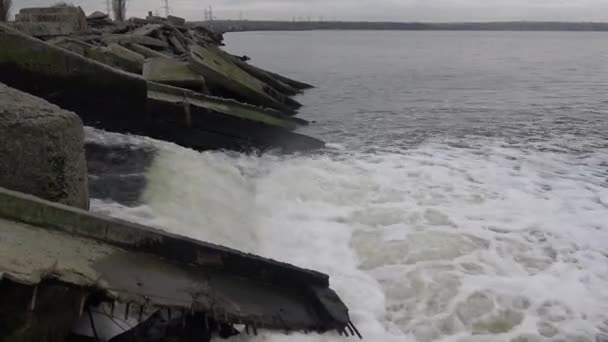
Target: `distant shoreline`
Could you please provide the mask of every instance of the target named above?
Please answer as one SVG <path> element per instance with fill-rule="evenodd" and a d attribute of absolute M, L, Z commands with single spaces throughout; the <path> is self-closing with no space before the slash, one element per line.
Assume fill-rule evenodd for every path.
<path fill-rule="evenodd" d="M 212 21 L 206 21 L 192 22 L 192 24 L 201 24 L 220 32 L 267 31 L 299 31 L 322 30 L 392 30 L 415 31 L 543 31 L 608 32 L 608 23 L 598 22 L 534 22 L 530 21 L 508 22 L 475 22 L 453 23 L 427 23 L 405 22 L 353 22 L 331 21 L 258 21 L 236 20 L 216 20 Z"/>

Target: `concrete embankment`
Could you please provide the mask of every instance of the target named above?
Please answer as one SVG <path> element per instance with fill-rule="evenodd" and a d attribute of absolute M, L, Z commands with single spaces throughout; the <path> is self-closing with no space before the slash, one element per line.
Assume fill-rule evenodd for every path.
<path fill-rule="evenodd" d="M 119 24 L 96 12 L 87 19 L 81 9 L 70 6 L 22 10 L 12 26 L 0 25 L 0 100 L 0 295 L 0 342 L 35 341 L 57 342 L 70 341 L 160 341 L 207 342 L 216 337 L 227 338 L 240 334 L 258 334 L 258 329 L 323 333 L 335 329 L 341 334 L 358 334 L 340 297 L 330 288 L 328 275 L 159 230 L 88 212 L 89 197 L 82 123 L 115 132 L 136 133 L 202 150 L 211 148 L 262 149 L 280 148 L 284 151 L 303 151 L 323 147 L 322 141 L 292 132 L 307 121 L 292 117 L 300 104 L 289 97 L 309 86 L 249 65 L 219 49 L 222 37 L 203 29 L 188 30 L 183 20 L 177 17 L 138 19 Z M 109 151 L 91 144 L 86 150 L 92 164 L 93 192 L 121 193 L 127 203 L 137 201 L 136 189 L 142 181 L 140 177 L 117 188 L 105 181 L 113 176 L 105 167 Z M 99 319 L 114 322 L 117 317 L 133 326 L 118 332 L 97 327 Z M 155 151 L 146 151 L 141 156 L 141 164 L 150 163 Z"/>
<path fill-rule="evenodd" d="M 88 202 L 82 124 L 78 116 L 38 98 L 0 84 L 0 179 L 0 299 L 0 341 L 88 341 L 94 339 L 113 342 L 170 340 L 178 337 L 182 341 L 208 341 L 215 335 L 226 338 L 240 333 L 257 334 L 258 329 L 324 332 L 330 330 L 353 329 L 346 307 L 331 289 L 326 275 L 219 246 L 174 235 L 152 228 L 86 212 Z M 92 311 L 134 322 L 138 327 L 118 334 L 96 329 Z M 248 326 L 239 332 L 235 324 Z"/>
<path fill-rule="evenodd" d="M 175 18 L 171 20 L 155 17 L 144 19 L 133 18 L 123 23 L 115 23 L 97 13 L 86 19 L 81 10 L 58 8 L 26 9 L 12 26 L 0 26 L 0 80 L 11 86 L 43 98 L 66 109 L 76 112 L 87 125 L 123 133 L 133 133 L 170 141 L 199 150 L 224 148 L 241 150 L 278 148 L 288 152 L 317 149 L 324 146 L 322 141 L 291 132 L 307 121 L 293 118 L 301 104 L 290 98 L 310 85 L 260 69 L 220 49 L 222 36 L 200 27 L 188 28 Z"/>

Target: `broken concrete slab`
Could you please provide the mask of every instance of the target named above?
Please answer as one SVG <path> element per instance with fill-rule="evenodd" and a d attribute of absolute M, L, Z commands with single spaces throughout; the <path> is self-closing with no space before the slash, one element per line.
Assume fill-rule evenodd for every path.
<path fill-rule="evenodd" d="M 178 26 L 185 26 L 186 22 L 187 21 L 183 18 L 175 16 L 169 15 L 167 17 L 167 21 L 173 25 Z"/>
<path fill-rule="evenodd" d="M 197 106 L 205 109 L 256 122 L 279 127 L 289 130 L 293 130 L 300 126 L 307 124 L 304 120 L 285 115 L 278 111 L 272 109 L 254 106 L 229 99 L 206 95 L 176 87 L 150 82 L 148 85 L 148 96 L 157 100 L 162 101 L 162 100 L 179 103 L 185 103 L 192 106 Z"/>
<path fill-rule="evenodd" d="M 168 48 L 168 44 L 162 40 L 154 38 L 148 36 L 132 34 L 111 34 L 107 35 L 102 35 L 101 40 L 108 44 L 114 43 L 125 44 L 136 44 L 163 49 Z"/>
<path fill-rule="evenodd" d="M 301 93 L 301 90 L 293 87 L 272 76 L 268 73 L 262 69 L 243 61 L 237 57 L 233 57 L 236 64 L 249 73 L 255 77 L 265 82 L 277 90 L 284 94 L 291 96 Z"/>
<path fill-rule="evenodd" d="M 142 78 L 129 74 L 26 35 L 8 27 L 0 25 L 0 81 L 15 88 L 45 99 L 65 109 L 71 110 L 80 115 L 85 124 L 120 132 L 132 127 L 133 123 L 124 119 L 146 111 L 147 93 L 146 81 Z M 127 102 L 124 97 L 126 93 L 129 97 Z"/>
<path fill-rule="evenodd" d="M 213 91 L 212 87 L 221 91 L 228 92 L 239 99 L 252 104 L 276 109 L 289 114 L 295 114 L 295 110 L 299 104 L 283 95 L 265 83 L 254 77 L 235 64 L 231 59 L 227 58 L 221 52 L 215 51 L 219 49 L 211 46 L 190 45 L 190 59 L 192 68 L 202 74 L 205 78 L 210 89 Z"/>
<path fill-rule="evenodd" d="M 162 28 L 162 24 L 147 24 L 145 25 L 137 28 L 131 32 L 131 34 L 145 36 L 149 36 L 151 35 Z"/>
<path fill-rule="evenodd" d="M 213 323 L 246 324 L 252 327 L 285 331 L 316 331 L 341 330 L 350 325 L 348 310 L 334 291 L 330 290 L 328 276 L 323 274 L 211 244 L 178 236 L 155 229 L 91 213 L 0 188 L 0 234 L 4 237 L 0 242 L 0 282 L 6 279 L 35 288 L 47 280 L 46 276 L 50 271 L 54 280 L 88 290 L 98 303 L 118 303 L 127 305 L 126 311 L 143 317 L 147 309 L 170 309 L 189 314 L 205 314 Z"/>
<path fill-rule="evenodd" d="M 168 38 L 167 38 L 170 44 L 173 48 L 177 54 L 185 54 L 188 52 L 187 50 L 177 37 L 173 36 L 174 35 L 169 35 Z"/>
<path fill-rule="evenodd" d="M 144 60 L 143 56 L 139 55 L 128 49 L 124 48 L 117 44 L 111 44 L 107 47 L 95 46 L 85 51 L 85 57 L 90 58 L 101 63 L 132 73 L 141 74 Z"/>
<path fill-rule="evenodd" d="M 18 29 L 31 35 L 37 37 L 49 37 L 76 34 L 76 33 L 85 32 L 88 28 L 86 17 L 81 7 L 67 6 L 56 7 L 32 8 L 23 8 L 16 16 L 14 26 Z"/>
<path fill-rule="evenodd" d="M 73 25 L 74 25 L 77 30 L 84 31 L 87 29 L 86 17 L 81 7 L 69 6 L 55 6 L 53 7 L 27 8 L 22 8 L 15 18 L 15 21 L 20 22 L 68 22 Z"/>
<path fill-rule="evenodd" d="M 279 112 L 258 107 L 243 104 L 230 100 L 188 92 L 178 88 L 155 84 L 149 84 L 149 97 L 148 114 L 151 120 L 155 120 L 164 130 L 155 134 L 165 135 L 170 126 L 181 127 L 180 134 L 173 138 L 177 143 L 182 145 L 186 142 L 196 149 L 205 149 L 206 144 L 214 144 L 215 140 L 208 141 L 205 136 L 197 137 L 201 133 L 212 131 L 225 137 L 232 137 L 230 149 L 263 151 L 271 149 L 276 149 L 286 153 L 315 150 L 325 147 L 324 143 L 317 139 L 290 132 L 301 124 L 298 120 L 284 115 Z"/>
<path fill-rule="evenodd" d="M 202 93 L 206 91 L 205 81 L 203 77 L 192 70 L 187 62 L 181 62 L 168 58 L 150 58 L 145 61 L 143 69 L 143 76 L 146 80 L 159 83 L 171 85 L 183 88 L 191 89 Z"/>
<path fill-rule="evenodd" d="M 134 43 L 129 43 L 131 44 L 125 44 L 125 48 L 126 47 L 131 50 L 142 55 L 147 58 L 160 58 L 171 59 L 171 56 L 168 55 L 164 53 L 154 50 L 142 45 Z"/>
<path fill-rule="evenodd" d="M 73 34 L 80 32 L 80 31 L 75 30 L 73 26 L 68 23 L 54 22 L 39 23 L 29 22 L 16 22 L 11 25 L 20 31 L 32 36 L 37 37 L 43 38 L 61 36 L 65 36 Z"/>
<path fill-rule="evenodd" d="M 257 110 L 245 111 L 245 105 L 235 103 L 232 107 L 220 102 L 229 100 L 204 101 L 208 103 L 217 103 L 217 110 L 201 106 L 201 113 L 212 112 L 213 122 L 204 116 L 198 121 L 198 110 L 192 105 L 196 127 L 188 126 L 189 105 L 184 107 L 184 97 L 176 99 L 149 98 L 149 82 L 137 75 L 126 73 L 25 35 L 0 24 L 0 45 L 8 48 L 0 50 L 0 80 L 14 87 L 41 97 L 79 114 L 86 125 L 117 132 L 137 134 L 174 142 L 183 146 L 200 150 L 213 149 L 227 149 L 248 150 L 255 148 L 263 150 L 278 147 L 290 152 L 300 149 L 306 151 L 323 147 L 324 143 L 316 139 L 293 134 L 278 126 L 274 128 L 267 122 L 227 117 L 226 112 L 236 115 L 249 115 Z M 270 134 L 264 139 L 264 131 L 278 129 L 284 131 Z M 290 125 L 300 123 L 294 118 Z M 175 88 L 183 94 L 186 89 Z M 248 138 L 256 134 L 255 140 Z"/>
<path fill-rule="evenodd" d="M 289 85 L 297 89 L 301 89 L 302 90 L 314 88 L 314 86 L 310 84 L 298 81 L 284 76 L 267 70 L 263 70 L 267 73 L 273 77 L 284 83 Z"/>
<path fill-rule="evenodd" d="M 59 38 L 54 38 L 47 41 L 49 44 L 63 48 L 76 53 L 85 57 L 86 51 L 94 47 L 94 45 L 85 42 L 80 40 L 67 37 L 57 37 Z"/>
<path fill-rule="evenodd" d="M 145 57 L 142 55 L 124 47 L 120 45 L 116 44 L 109 44 L 107 48 L 110 51 L 116 55 L 128 60 L 129 60 L 142 66 L 145 61 Z"/>

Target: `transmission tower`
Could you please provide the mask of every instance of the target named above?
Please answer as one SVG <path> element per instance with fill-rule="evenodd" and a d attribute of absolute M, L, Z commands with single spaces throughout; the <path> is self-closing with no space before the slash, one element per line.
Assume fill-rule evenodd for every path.
<path fill-rule="evenodd" d="M 165 10 L 165 16 L 168 17 L 170 13 L 170 11 L 169 0 L 162 0 L 163 2 L 162 8 Z"/>
<path fill-rule="evenodd" d="M 213 21 L 214 17 L 213 16 L 213 10 L 211 6 L 207 7 L 209 8 L 204 9 L 204 20 L 207 21 Z"/>
<path fill-rule="evenodd" d="M 111 0 L 107 0 L 105 1 L 106 3 L 106 7 L 108 16 L 110 16 L 112 12 Z"/>

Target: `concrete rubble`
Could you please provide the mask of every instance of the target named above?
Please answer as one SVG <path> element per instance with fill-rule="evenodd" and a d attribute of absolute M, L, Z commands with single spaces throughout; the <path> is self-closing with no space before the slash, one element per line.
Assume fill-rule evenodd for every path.
<path fill-rule="evenodd" d="M 106 169 L 104 158 L 113 158 L 104 146 L 83 145 L 83 124 L 114 132 L 138 134 L 169 141 L 198 150 L 212 149 L 306 151 L 324 147 L 324 142 L 292 131 L 309 122 L 293 116 L 301 105 L 290 97 L 311 86 L 247 64 L 245 58 L 233 56 L 220 49 L 222 36 L 201 27 L 189 27 L 183 18 L 150 16 L 116 23 L 101 11 L 86 16 L 80 7 L 22 8 L 14 23 L 0 24 L 0 157 L 0 294 L 0 341 L 79 342 L 83 341 L 138 342 L 203 342 L 242 334 L 257 335 L 260 330 L 325 333 L 332 330 L 346 336 L 361 336 L 350 320 L 347 307 L 330 287 L 327 275 L 151 228 L 88 212 L 89 197 L 85 156 L 93 163 L 92 193 L 119 193 L 125 202 L 137 202 L 137 191 L 145 180 L 141 175 L 119 186 L 105 181 L 116 176 Z M 130 152 L 125 158 L 141 158 L 142 166 L 151 163 L 154 151 Z"/>
<path fill-rule="evenodd" d="M 302 105 L 291 98 L 311 86 L 262 69 L 247 63 L 244 58 L 233 56 L 221 49 L 223 37 L 201 26 L 189 26 L 183 18 L 171 16 L 165 18 L 149 15 L 146 19 L 132 18 L 120 23 L 114 22 L 103 12 L 95 12 L 86 17 L 80 7 L 60 6 L 59 7 L 22 9 L 14 22 L 0 27 L 0 82 L 45 99 L 63 108 L 76 112 L 86 125 L 117 132 L 139 134 L 170 141 L 198 150 L 215 149 L 256 150 L 278 149 L 287 152 L 315 150 L 324 146 L 322 141 L 293 132 L 298 126 L 307 125 L 307 121 L 293 117 Z"/>
<path fill-rule="evenodd" d="M 29 195 L 0 188 L 0 275 L 0 287 L 3 291 L 0 303 L 0 341 L 46 340 L 40 337 L 54 336 L 54 341 L 63 341 L 70 335 L 96 338 L 100 341 L 209 341 L 212 336 L 228 337 L 242 333 L 257 335 L 259 330 L 297 331 L 322 333 L 331 330 L 354 334 L 356 329 L 350 321 L 347 308 L 329 285 L 328 277 L 323 274 L 232 250 L 227 248 L 174 235 L 151 228 L 89 213 L 84 210 L 46 201 Z M 92 313 L 133 323 L 134 329 L 115 334 L 97 328 Z"/>

